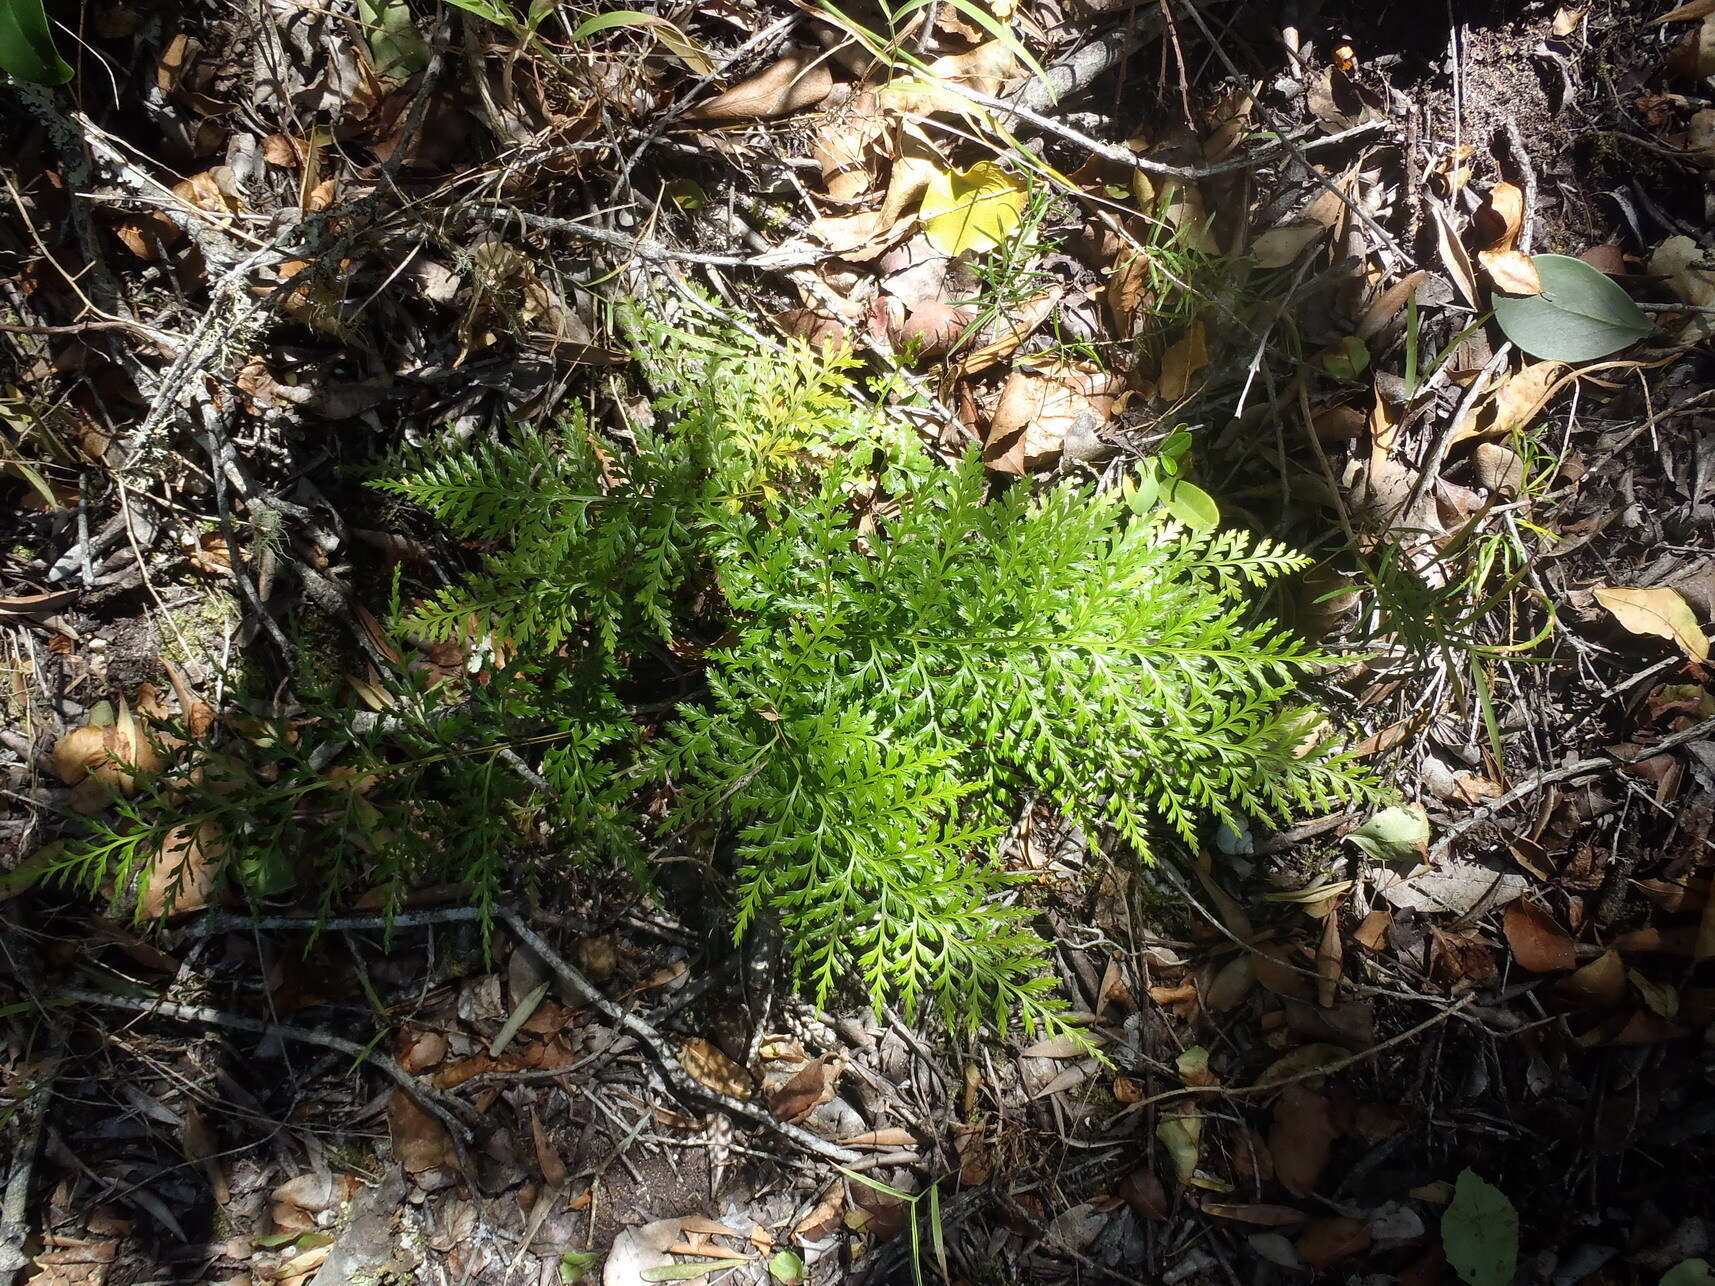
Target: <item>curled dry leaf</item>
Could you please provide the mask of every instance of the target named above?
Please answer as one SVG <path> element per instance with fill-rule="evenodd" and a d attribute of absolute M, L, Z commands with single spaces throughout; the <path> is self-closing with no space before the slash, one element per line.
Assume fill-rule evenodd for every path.
<path fill-rule="evenodd" d="M 1622 626 L 1632 633 L 1666 638 L 1678 645 L 1691 660 L 1701 663 L 1708 659 L 1710 652 L 1709 639 L 1699 625 L 1690 606 L 1677 590 L 1667 587 L 1626 587 L 1600 586 L 1594 592 L 1596 600 L 1613 615 Z"/>
<path fill-rule="evenodd" d="M 1610 949 L 1600 957 L 1556 983 L 1552 994 L 1563 1004 L 1578 1009 L 1613 1009 L 1623 1002 L 1627 994 L 1628 978 L 1623 958 L 1617 950 Z"/>
<path fill-rule="evenodd" d="M 790 114 L 821 102 L 832 90 L 834 81 L 823 54 L 795 50 L 767 68 L 686 113 L 686 119 L 705 120 L 766 119 Z"/>
<path fill-rule="evenodd" d="M 984 462 L 998 472 L 1023 475 L 1051 464 L 1059 458 L 1069 433 L 1079 429 L 1092 433 L 1111 418 L 1118 377 L 1090 366 L 1067 363 L 1057 363 L 1038 368 L 1020 366 L 1011 373 L 996 405 L 984 449 Z"/>
<path fill-rule="evenodd" d="M 1522 968 L 1535 973 L 1558 972 L 1573 969 L 1576 963 L 1575 945 L 1572 939 L 1559 928 L 1544 909 L 1521 898 L 1509 905 L 1503 919 L 1504 932 L 1515 959 Z"/>
<path fill-rule="evenodd" d="M 1459 293 L 1471 307 L 1481 309 L 1482 303 L 1474 270 L 1469 256 L 1446 208 L 1433 198 L 1425 198 L 1435 228 L 1438 248 L 1442 262 Z"/>
<path fill-rule="evenodd" d="M 1478 259 L 1497 289 L 1512 295 L 1536 295 L 1542 292 L 1542 281 L 1534 260 L 1523 252 L 1513 249 L 1486 250 L 1479 253 Z"/>
<path fill-rule="evenodd" d="M 1502 180 L 1494 185 L 1476 217 L 1475 227 L 1487 251 L 1509 251 L 1516 247 L 1522 228 L 1525 211 L 1525 197 L 1521 188 Z"/>

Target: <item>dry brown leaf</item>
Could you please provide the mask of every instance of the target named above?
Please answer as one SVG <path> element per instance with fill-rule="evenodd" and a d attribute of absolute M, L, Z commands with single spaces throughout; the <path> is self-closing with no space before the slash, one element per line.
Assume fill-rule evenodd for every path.
<path fill-rule="evenodd" d="M 1386 907 L 1379 907 L 1369 912 L 1352 935 L 1353 940 L 1368 951 L 1380 951 L 1386 947 L 1392 922 L 1391 912 Z"/>
<path fill-rule="evenodd" d="M 885 132 L 885 125 L 874 92 L 866 90 L 855 96 L 842 114 L 819 129 L 812 144 L 812 154 L 820 166 L 825 190 L 830 199 L 843 202 L 851 201 L 869 191 L 875 179 L 871 160 L 874 148 Z"/>
<path fill-rule="evenodd" d="M 1324 918 L 1323 932 L 1316 952 L 1317 1002 L 1322 1008 L 1331 1008 L 1336 1001 L 1339 982 L 1343 972 L 1343 954 L 1336 905 L 1331 903 Z"/>
<path fill-rule="evenodd" d="M 1139 250 L 1120 255 L 1109 274 L 1106 289 L 1106 301 L 1116 327 L 1122 335 L 1132 335 L 1134 331 L 1134 319 L 1147 296 L 1151 272 L 1149 257 Z"/>
<path fill-rule="evenodd" d="M 442 1123 L 401 1090 L 395 1088 L 389 1101 L 387 1116 L 394 1158 L 408 1174 L 417 1174 L 443 1166 L 456 1166 L 456 1157 L 450 1137 Z"/>
<path fill-rule="evenodd" d="M 1596 960 L 1584 966 L 1555 984 L 1553 994 L 1563 1004 L 1580 1009 L 1613 1009 L 1624 1001 L 1628 987 L 1627 969 L 1618 950 L 1610 949 Z"/>
<path fill-rule="evenodd" d="M 1700 20 L 1715 13 L 1715 0 L 1689 0 L 1689 2 L 1681 5 L 1653 21 L 1651 25 L 1661 25 L 1674 22 Z"/>
<path fill-rule="evenodd" d="M 1216 1013 L 1225 1013 L 1235 1008 L 1245 997 L 1257 981 L 1256 959 L 1251 952 L 1245 951 L 1238 954 L 1214 974 L 1202 998 L 1205 1008 Z"/>
<path fill-rule="evenodd" d="M 1314 220 L 1281 225 L 1260 234 L 1252 244 L 1252 252 L 1257 268 L 1274 269 L 1289 266 L 1309 247 L 1327 234 L 1327 228 Z"/>
<path fill-rule="evenodd" d="M 1493 418 L 1483 430 L 1463 430 L 1455 442 L 1479 434 L 1506 435 L 1529 427 L 1559 387 L 1562 378 L 1570 368 L 1561 362 L 1544 361 L 1527 364 L 1507 378 L 1495 392 Z M 1468 424 L 1477 418 L 1467 416 Z"/>
<path fill-rule="evenodd" d="M 808 233 L 834 254 L 854 262 L 872 260 L 903 234 L 908 222 L 902 219 L 892 223 L 885 222 L 880 211 L 864 211 L 847 215 L 822 216 L 810 222 Z"/>
<path fill-rule="evenodd" d="M 169 911 L 176 914 L 198 909 L 207 905 L 216 887 L 220 862 L 226 851 L 222 828 L 217 821 L 206 820 L 194 826 L 176 826 L 163 836 L 159 849 L 145 875 L 144 889 L 139 899 L 138 914 L 140 918 L 154 919 Z"/>
<path fill-rule="evenodd" d="M 1477 217 L 1477 228 L 1485 238 L 1485 249 L 1492 251 L 1505 251 L 1514 249 L 1522 229 L 1525 212 L 1525 195 L 1522 189 L 1506 181 L 1500 181 L 1494 185 Z"/>
<path fill-rule="evenodd" d="M 1472 264 L 1449 214 L 1442 203 L 1432 198 L 1425 198 L 1435 230 L 1441 260 L 1459 293 L 1472 308 L 1482 309 L 1482 302 Z"/>
<path fill-rule="evenodd" d="M 1588 6 L 1573 7 L 1561 6 L 1556 11 L 1551 23 L 1551 35 L 1557 38 L 1565 38 L 1578 29 L 1589 10 Z M 1715 0 L 1709 1 L 1715 4 Z"/>
<path fill-rule="evenodd" d="M 1427 270 L 1417 269 L 1386 289 L 1366 308 L 1355 329 L 1356 336 L 1367 343 L 1390 325 L 1407 306 L 1411 299 L 1428 275 Z"/>
<path fill-rule="evenodd" d="M 747 1072 L 708 1040 L 693 1036 L 685 1041 L 680 1050 L 680 1060 L 685 1071 L 705 1087 L 733 1098 L 748 1099 L 753 1085 Z"/>
<path fill-rule="evenodd" d="M 837 1058 L 823 1056 L 806 1064 L 780 1086 L 766 1090 L 769 1110 L 776 1119 L 795 1122 L 801 1120 L 817 1107 L 832 1100 L 843 1065 Z"/>
<path fill-rule="evenodd" d="M 1057 462 L 1069 433 L 1076 430 L 1094 433 L 1111 418 L 1118 377 L 1090 366 L 1058 363 L 1042 368 L 1019 366 L 1007 379 L 993 413 L 983 452 L 984 462 L 994 471 L 1022 476 Z"/>
<path fill-rule="evenodd" d="M 733 120 L 766 119 L 790 114 L 821 102 L 832 91 L 834 81 L 825 56 L 819 52 L 796 51 L 783 57 L 762 71 L 687 112 L 684 118 L 695 120 Z"/>
<path fill-rule="evenodd" d="M 1289 1192 L 1298 1197 L 1311 1197 L 1330 1158 L 1336 1133 L 1326 1099 L 1301 1084 L 1293 1084 L 1285 1087 L 1275 1105 L 1268 1143 L 1276 1165 L 1276 1177 Z"/>
<path fill-rule="evenodd" d="M 957 363 L 955 374 L 958 378 L 965 378 L 984 371 L 1015 351 L 1049 315 L 1058 304 L 1064 293 L 1062 287 L 1056 286 L 1051 289 L 1033 297 L 1007 312 L 1001 324 L 1002 330 L 1000 335 L 965 354 Z"/>
<path fill-rule="evenodd" d="M 1701 80 L 1715 73 L 1715 11 L 1703 16 L 1698 27 L 1686 35 L 1670 52 L 1664 63 L 1665 70 L 1689 80 Z M 1690 9 L 1697 6 L 1689 5 L 1683 8 Z"/>
<path fill-rule="evenodd" d="M 1658 636 L 1673 641 L 1694 661 L 1701 663 L 1709 659 L 1710 640 L 1698 624 L 1690 606 L 1677 591 L 1669 587 L 1629 587 L 1599 586 L 1594 591 L 1596 600 L 1613 615 L 1622 626 L 1634 634 Z"/>
<path fill-rule="evenodd" d="M 1196 375 L 1208 365 L 1209 357 L 1206 345 L 1206 333 L 1202 320 L 1193 323 L 1185 335 L 1168 348 L 1161 360 L 1161 375 L 1156 392 L 1157 397 L 1176 404 L 1186 396 Z"/>
<path fill-rule="evenodd" d="M 1526 900 L 1520 899 L 1508 905 L 1503 918 L 1504 932 L 1515 959 L 1522 968 L 1535 973 L 1558 972 L 1573 969 L 1577 963 L 1574 941 L 1557 926 L 1545 910 Z"/>
<path fill-rule="evenodd" d="M 844 1204 L 844 1183 L 835 1182 L 830 1185 L 810 1212 L 793 1227 L 793 1234 L 807 1243 L 818 1242 L 834 1234 L 840 1227 Z"/>
<path fill-rule="evenodd" d="M 568 1175 L 568 1168 L 558 1153 L 535 1111 L 531 1110 L 529 1114 L 533 1148 L 539 1171 L 550 1186 L 556 1186 L 564 1182 Z"/>
<path fill-rule="evenodd" d="M 1141 1218 L 1157 1221 L 1165 1220 L 1170 1212 L 1168 1197 L 1160 1180 L 1151 1167 L 1143 1165 L 1133 1170 L 1122 1182 L 1117 1193 Z"/>
<path fill-rule="evenodd" d="M 1496 288 L 1508 294 L 1525 296 L 1541 294 L 1542 288 L 1540 276 L 1533 258 L 1515 249 L 1486 250 L 1479 253 L 1478 259 Z"/>

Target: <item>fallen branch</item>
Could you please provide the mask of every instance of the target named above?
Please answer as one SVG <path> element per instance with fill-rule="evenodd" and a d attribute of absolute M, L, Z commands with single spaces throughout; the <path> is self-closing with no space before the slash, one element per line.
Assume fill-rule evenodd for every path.
<path fill-rule="evenodd" d="M 496 918 L 507 925 L 522 944 L 530 948 L 553 974 L 617 1027 L 634 1036 L 652 1056 L 672 1090 L 690 1101 L 703 1100 L 732 1116 L 775 1133 L 806 1150 L 838 1164 L 852 1166 L 862 1154 L 826 1140 L 798 1126 L 777 1119 L 763 1107 L 726 1095 L 700 1084 L 684 1070 L 672 1046 L 653 1026 L 612 1002 L 560 956 L 511 907 L 496 911 Z"/>

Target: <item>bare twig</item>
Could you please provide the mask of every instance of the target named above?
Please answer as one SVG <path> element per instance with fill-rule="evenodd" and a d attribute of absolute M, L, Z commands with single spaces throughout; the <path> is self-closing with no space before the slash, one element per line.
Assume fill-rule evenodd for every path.
<path fill-rule="evenodd" d="M 1711 718 L 1671 735 L 1633 755 L 1615 755 L 1582 759 L 1539 774 L 1486 803 L 1448 828 L 1428 852 L 1432 861 L 1444 855 L 1456 839 L 1509 806 L 1549 785 L 1614 771 L 1619 767 L 1635 765 L 1684 744 L 1705 738 L 1715 731 L 1715 718 Z"/>
<path fill-rule="evenodd" d="M 266 1022 L 204 1006 L 197 1006 L 164 1000 L 122 996 L 81 988 L 58 988 L 48 992 L 49 999 L 113 1008 L 190 1023 L 199 1023 L 326 1048 L 374 1065 L 447 1129 L 468 1175 L 475 1176 L 464 1147 L 473 1136 L 472 1124 L 481 1125 L 481 1118 L 472 1108 L 456 1099 L 444 1098 L 418 1080 L 387 1055 L 332 1034 L 288 1024 Z M 472 1118 L 470 1125 L 460 1118 L 459 1112 L 469 1113 Z"/>
<path fill-rule="evenodd" d="M 635 237 L 575 221 L 532 214 L 496 205 L 496 210 L 533 228 L 561 232 L 618 249 L 650 262 L 674 261 L 713 267 L 773 269 L 801 268 L 814 266 L 829 256 L 823 251 L 783 248 L 752 256 L 719 255 L 679 250 L 648 238 Z"/>
<path fill-rule="evenodd" d="M 1399 264 L 1410 265 L 1415 261 L 1367 209 L 1309 163 L 1303 154 L 1305 150 L 1291 140 L 1286 130 L 1276 122 L 1271 111 L 1258 98 L 1254 103 L 1255 110 L 1267 128 L 1274 132 L 1299 163 L 1305 174 L 1326 191 L 1333 193 L 1396 258 Z M 1231 76 L 1242 83 L 1248 80 L 1227 52 L 1226 45 L 1209 27 L 1196 0 L 1179 0 L 1190 14 L 1205 37 L 1216 56 Z"/>
<path fill-rule="evenodd" d="M 703 1086 L 685 1071 L 671 1045 L 657 1030 L 640 1018 L 612 1002 L 560 956 L 525 921 L 515 909 L 497 909 L 496 915 L 556 976 L 617 1027 L 631 1034 L 648 1050 L 672 1090 L 691 1101 L 705 1101 L 729 1115 L 770 1130 L 809 1152 L 841 1165 L 852 1165 L 862 1154 L 823 1139 L 799 1127 L 777 1119 L 765 1109 Z"/>

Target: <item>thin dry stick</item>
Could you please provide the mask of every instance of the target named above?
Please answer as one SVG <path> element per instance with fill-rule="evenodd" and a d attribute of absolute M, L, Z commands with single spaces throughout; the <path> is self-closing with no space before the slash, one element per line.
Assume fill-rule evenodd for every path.
<path fill-rule="evenodd" d="M 1715 718 L 1710 718 L 1665 738 L 1634 755 L 1615 755 L 1608 757 L 1583 759 L 1539 774 L 1491 800 L 1448 828 L 1428 852 L 1432 861 L 1444 855 L 1456 839 L 1510 805 L 1551 784 L 1612 771 L 1618 767 L 1634 765 L 1692 741 L 1703 739 L 1715 730 Z"/>
<path fill-rule="evenodd" d="M 468 1175 L 476 1174 L 463 1150 L 472 1135 L 472 1129 L 444 1104 L 449 1103 L 475 1113 L 456 1099 L 443 1100 L 388 1056 L 338 1036 L 293 1025 L 266 1022 L 204 1006 L 196 1006 L 169 1001 L 120 996 L 82 988 L 57 988 L 48 993 L 49 999 L 102 1006 L 191 1023 L 202 1023 L 263 1036 L 291 1040 L 333 1050 L 373 1064 L 446 1127 Z"/>
<path fill-rule="evenodd" d="M 1371 1048 L 1303 1072 L 1251 1086 L 1234 1087 L 1214 1086 L 1186 1086 L 1153 1095 L 1129 1106 L 1126 1115 L 1163 1102 L 1200 1095 L 1217 1095 L 1230 1098 L 1238 1098 L 1273 1093 L 1291 1084 L 1330 1075 L 1378 1056 L 1391 1048 L 1407 1043 L 1461 1011 L 1476 999 L 1477 993 L 1473 991 L 1419 1024 L 1386 1040 Z"/>
<path fill-rule="evenodd" d="M 1253 104 L 1265 126 L 1275 133 L 1287 150 L 1291 152 L 1306 174 L 1326 191 L 1333 193 L 1402 264 L 1410 265 L 1415 262 L 1397 241 L 1362 204 L 1345 193 L 1340 186 L 1312 166 L 1304 156 L 1304 148 L 1295 143 L 1259 99 Z M 1204 35 L 1219 60 L 1231 76 L 1243 84 L 1249 80 L 1230 57 L 1224 44 L 1211 30 L 1194 0 L 1181 0 Z"/>
<path fill-rule="evenodd" d="M 723 1112 L 779 1134 L 804 1149 L 836 1163 L 850 1166 L 859 1160 L 860 1154 L 775 1118 L 763 1108 L 702 1086 L 684 1070 L 675 1052 L 663 1036 L 642 1019 L 612 1002 L 551 948 L 546 941 L 529 926 L 518 912 L 506 907 L 495 914 L 562 981 L 615 1025 L 637 1038 L 651 1054 L 672 1089 L 689 1100 L 703 1100 L 720 1108 Z"/>

